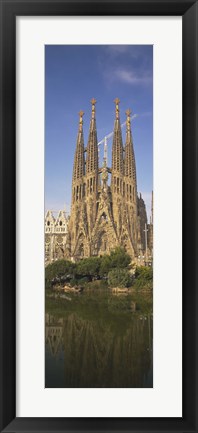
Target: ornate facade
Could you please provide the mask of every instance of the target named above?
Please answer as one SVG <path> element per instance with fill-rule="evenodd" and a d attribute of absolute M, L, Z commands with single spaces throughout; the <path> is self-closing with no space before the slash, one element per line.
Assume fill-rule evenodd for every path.
<path fill-rule="evenodd" d="M 126 249 L 133 259 L 138 256 L 139 252 L 144 246 L 141 229 L 141 214 L 138 207 L 137 187 L 135 158 L 131 128 L 131 110 L 126 110 L 126 135 L 125 144 L 123 147 L 119 108 L 119 99 L 115 99 L 115 117 L 112 148 L 112 163 L 111 168 L 107 166 L 106 158 L 104 158 L 102 167 L 99 166 L 97 133 L 96 122 L 96 99 L 91 99 L 92 109 L 87 148 L 84 147 L 83 126 L 83 111 L 80 112 L 79 127 L 73 169 L 71 216 L 68 229 L 69 235 L 68 241 L 71 259 L 77 260 L 83 257 L 98 256 L 108 253 L 117 246 L 122 246 Z"/>
<path fill-rule="evenodd" d="M 96 124 L 96 99 L 91 100 L 91 119 L 87 147 L 84 146 L 83 123 L 83 110 L 79 114 L 79 123 L 73 167 L 71 215 L 67 218 L 63 210 L 59 212 L 56 220 L 51 211 L 47 212 L 45 220 L 45 247 L 46 263 L 62 258 L 70 259 L 75 261 L 87 257 L 109 254 L 111 250 L 118 246 L 122 246 L 130 255 L 133 261 L 138 261 L 138 257 L 144 256 L 146 246 L 145 237 L 145 224 L 147 225 L 146 207 L 143 199 L 137 195 L 137 185 L 135 157 L 131 127 L 131 110 L 126 110 L 126 136 L 124 146 L 120 121 L 119 99 L 115 98 L 115 116 L 112 147 L 112 162 L 111 167 L 107 167 L 107 157 L 103 158 L 102 167 L 99 163 L 97 131 Z M 152 244 L 152 227 L 149 227 L 149 244 Z"/>
<path fill-rule="evenodd" d="M 60 210 L 56 218 L 53 215 L 52 211 L 47 211 L 45 217 L 45 263 L 47 264 L 55 260 L 61 259 L 65 257 L 67 253 L 67 246 L 68 226 L 68 222 L 69 218 L 66 215 L 65 211 Z"/>

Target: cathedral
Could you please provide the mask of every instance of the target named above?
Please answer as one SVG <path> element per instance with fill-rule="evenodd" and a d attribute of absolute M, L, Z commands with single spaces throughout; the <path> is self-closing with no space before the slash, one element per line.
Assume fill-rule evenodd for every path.
<path fill-rule="evenodd" d="M 65 211 L 61 210 L 58 213 L 57 217 L 55 218 L 52 211 L 48 210 L 45 216 L 45 264 L 48 264 L 56 260 L 64 258 L 67 245 L 68 233 L 68 218 Z"/>
<path fill-rule="evenodd" d="M 122 132 L 120 120 L 119 98 L 115 98 L 115 116 L 112 145 L 111 168 L 107 163 L 107 155 L 104 154 L 103 162 L 100 167 L 99 161 L 96 119 L 96 99 L 91 99 L 91 118 L 87 146 L 84 145 L 83 124 L 83 110 L 79 114 L 79 122 L 76 147 L 73 166 L 72 189 L 72 200 L 70 217 L 66 217 L 64 211 L 60 211 L 56 220 L 51 211 L 47 212 L 45 219 L 45 257 L 46 263 L 62 258 L 66 258 L 75 261 L 87 257 L 108 254 L 118 246 L 122 246 L 130 255 L 133 262 L 138 262 L 146 253 L 152 254 L 151 248 L 153 231 L 151 226 L 152 222 L 148 225 L 145 203 L 142 197 L 137 195 L 137 186 L 136 167 L 131 125 L 131 110 L 126 110 L 126 137 L 123 145 Z"/>

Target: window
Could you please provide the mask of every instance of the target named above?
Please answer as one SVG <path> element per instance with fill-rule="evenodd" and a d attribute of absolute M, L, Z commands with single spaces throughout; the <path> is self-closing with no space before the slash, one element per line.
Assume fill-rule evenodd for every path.
<path fill-rule="evenodd" d="M 117 178 L 117 193 L 119 193 L 119 178 Z"/>

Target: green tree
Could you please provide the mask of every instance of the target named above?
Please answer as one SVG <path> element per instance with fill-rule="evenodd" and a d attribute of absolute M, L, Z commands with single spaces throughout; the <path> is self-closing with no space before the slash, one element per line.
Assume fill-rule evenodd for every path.
<path fill-rule="evenodd" d="M 109 255 L 103 255 L 101 258 L 100 270 L 99 271 L 101 277 L 105 277 L 107 276 L 109 271 L 112 269 L 111 260 Z"/>
<path fill-rule="evenodd" d="M 127 269 L 123 269 L 118 268 L 111 270 L 108 274 L 108 283 L 110 287 L 118 287 L 123 288 L 128 287 L 131 285 L 132 279 L 130 274 L 128 270 Z"/>
<path fill-rule="evenodd" d="M 80 261 L 76 264 L 76 271 L 77 275 L 82 276 L 99 277 L 99 272 L 100 268 L 101 260 L 99 257 L 89 257 L 91 258 L 86 258 Z"/>
<path fill-rule="evenodd" d="M 134 284 L 135 288 L 139 290 L 143 289 L 147 289 L 151 290 L 153 286 L 153 271 L 152 267 L 148 267 L 144 266 L 146 267 L 137 267 L 135 273 L 135 279 Z"/>
<path fill-rule="evenodd" d="M 107 276 L 110 271 L 115 268 L 123 269 L 128 268 L 131 261 L 131 258 L 122 247 L 117 247 L 115 250 L 111 251 L 110 255 L 105 255 L 101 258 L 100 275 L 103 276 Z"/>
<path fill-rule="evenodd" d="M 117 247 L 115 250 L 111 251 L 110 255 L 111 265 L 112 268 L 116 268 L 119 267 L 120 269 L 123 268 L 127 268 L 129 265 L 131 261 L 131 259 L 130 255 L 126 252 L 124 248 L 120 247 Z"/>
<path fill-rule="evenodd" d="M 74 276 L 75 272 L 76 265 L 70 261 L 64 260 L 58 260 L 48 265 L 45 269 L 45 282 L 46 288 L 50 288 L 52 285 L 52 281 L 56 279 L 67 278 L 68 275 Z"/>

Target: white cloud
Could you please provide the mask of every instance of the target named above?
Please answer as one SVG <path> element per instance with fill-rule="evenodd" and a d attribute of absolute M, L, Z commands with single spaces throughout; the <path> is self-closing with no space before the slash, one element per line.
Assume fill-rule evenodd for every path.
<path fill-rule="evenodd" d="M 129 46 L 125 45 L 109 45 L 107 46 L 106 47 L 106 51 L 111 54 L 114 55 L 125 53 L 129 50 Z"/>
<path fill-rule="evenodd" d="M 152 77 L 148 75 L 140 74 L 131 70 L 123 69 L 118 69 L 114 71 L 114 78 L 120 81 L 131 84 L 146 84 L 151 82 Z"/>
<path fill-rule="evenodd" d="M 105 46 L 105 52 L 112 57 L 115 57 L 122 56 L 122 54 L 126 54 L 127 52 L 127 56 L 130 58 L 136 59 L 140 57 L 141 55 L 141 50 L 139 46 L 129 45 L 125 45 L 119 44 L 121 45 L 109 45 Z"/>
<path fill-rule="evenodd" d="M 153 115 L 153 112 L 151 111 L 146 111 L 148 112 L 143 112 L 139 114 L 139 116 L 144 117 L 149 117 Z"/>

